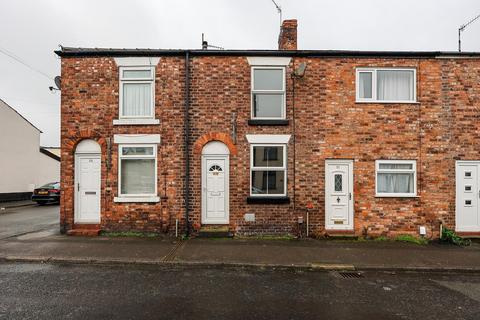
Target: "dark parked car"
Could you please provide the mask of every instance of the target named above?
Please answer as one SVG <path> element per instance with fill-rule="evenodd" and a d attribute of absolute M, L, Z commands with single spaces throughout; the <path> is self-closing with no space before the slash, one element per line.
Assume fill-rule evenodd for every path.
<path fill-rule="evenodd" d="M 32 195 L 32 201 L 36 201 L 39 205 L 43 205 L 47 203 L 58 202 L 60 201 L 60 183 L 58 182 L 52 182 L 54 183 L 49 183 L 35 189 Z"/>

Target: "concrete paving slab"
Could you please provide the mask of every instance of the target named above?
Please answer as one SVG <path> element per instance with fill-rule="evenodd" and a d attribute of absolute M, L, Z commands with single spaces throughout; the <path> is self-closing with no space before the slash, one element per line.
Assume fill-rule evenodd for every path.
<path fill-rule="evenodd" d="M 172 250 L 175 246 L 175 243 L 169 239 L 108 239 L 75 238 L 64 236 L 50 237 L 40 239 L 23 241 L 19 240 L 0 241 L 0 256 L 8 256 L 12 255 L 25 257 L 32 256 L 37 256 L 48 257 L 54 259 L 61 258 L 65 260 L 70 259 L 86 259 L 98 261 L 103 260 L 122 260 L 126 261 L 140 259 L 140 260 L 161 262 Z"/>
<path fill-rule="evenodd" d="M 276 240 L 260 241 L 225 239 L 194 239 L 189 241 L 187 246 L 177 252 L 176 261 L 223 263 L 221 262 L 291 265 L 318 264 L 344 264 L 353 265 L 357 268 L 407 268 L 411 269 L 418 268 L 463 268 L 471 270 L 480 270 L 480 246 L 476 244 L 466 248 L 438 245 L 419 246 L 414 244 L 394 243 L 318 241 L 282 241 Z"/>

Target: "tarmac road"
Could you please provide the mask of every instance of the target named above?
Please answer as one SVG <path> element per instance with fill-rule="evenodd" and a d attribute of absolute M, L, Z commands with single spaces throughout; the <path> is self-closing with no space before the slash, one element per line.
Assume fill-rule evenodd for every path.
<path fill-rule="evenodd" d="M 8 263 L 0 263 L 0 319 L 228 319 L 434 319 L 480 319 L 480 274 L 396 273 L 365 272 L 362 278 L 343 278 L 338 272 L 316 272 L 228 268 L 137 266 L 75 265 Z"/>
<path fill-rule="evenodd" d="M 48 204 L 50 205 L 40 206 L 36 205 L 32 206 L 13 208 L 8 208 L 4 211 L 0 212 L 0 240 L 27 233 L 43 230 L 59 231 L 59 204 Z"/>

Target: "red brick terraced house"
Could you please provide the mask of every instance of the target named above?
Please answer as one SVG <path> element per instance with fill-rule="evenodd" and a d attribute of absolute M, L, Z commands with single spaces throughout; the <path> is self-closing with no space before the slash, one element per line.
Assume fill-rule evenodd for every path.
<path fill-rule="evenodd" d="M 400 234 L 438 238 L 441 224 L 463 234 L 480 235 L 480 53 L 449 52 L 374 52 L 297 50 L 297 20 L 285 20 L 281 28 L 278 50 L 189 50 L 61 48 L 57 53 L 61 58 L 62 91 L 61 108 L 61 181 L 62 185 L 61 230 L 71 234 L 104 231 L 134 231 L 197 234 L 207 227 L 220 226 L 237 235 L 288 234 L 308 236 L 341 235 L 394 237 Z"/>

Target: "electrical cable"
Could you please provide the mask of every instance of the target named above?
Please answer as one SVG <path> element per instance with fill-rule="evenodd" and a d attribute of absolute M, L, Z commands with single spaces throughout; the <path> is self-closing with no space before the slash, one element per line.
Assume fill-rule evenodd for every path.
<path fill-rule="evenodd" d="M 5 49 L 1 47 L 0 48 L 0 53 L 1 53 L 7 56 L 21 64 L 34 71 L 42 75 L 50 80 L 53 80 L 53 78 L 47 74 L 42 71 L 37 69 L 26 62 L 14 54 Z"/>

